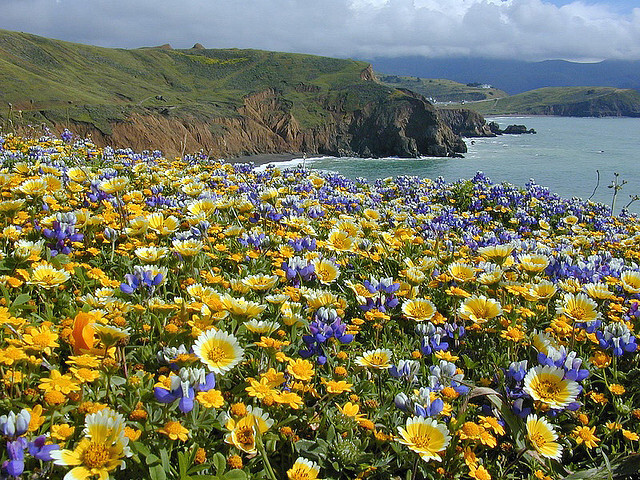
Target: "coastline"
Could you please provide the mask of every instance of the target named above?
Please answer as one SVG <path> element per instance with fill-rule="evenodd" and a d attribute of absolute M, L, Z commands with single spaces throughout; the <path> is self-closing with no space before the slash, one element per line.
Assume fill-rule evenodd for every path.
<path fill-rule="evenodd" d="M 272 163 L 280 163 L 303 158 L 304 154 L 300 152 L 298 153 L 283 153 L 261 154 L 246 155 L 238 157 L 224 159 L 226 163 L 234 164 L 243 163 L 254 163 L 256 167 Z"/>

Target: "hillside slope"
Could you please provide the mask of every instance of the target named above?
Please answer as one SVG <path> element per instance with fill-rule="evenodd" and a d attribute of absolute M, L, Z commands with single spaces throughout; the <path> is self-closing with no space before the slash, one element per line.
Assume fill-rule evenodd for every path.
<path fill-rule="evenodd" d="M 305 55 L 237 49 L 213 50 L 198 48 L 175 50 L 168 46 L 128 50 L 104 48 L 70 43 L 26 34 L 0 30 L 0 102 L 9 107 L 0 109 L 0 116 L 6 129 L 42 122 L 58 130 L 67 127 L 76 132 L 91 136 L 98 144 L 131 147 L 135 149 L 161 149 L 172 154 L 200 150 L 212 155 L 229 156 L 257 153 L 299 152 L 369 156 L 388 156 L 449 155 L 466 150 L 463 141 L 440 121 L 434 107 L 419 97 L 376 83 L 368 63 Z"/>
<path fill-rule="evenodd" d="M 486 115 L 511 114 L 546 115 L 573 116 L 585 117 L 590 116 L 619 116 L 640 117 L 640 93 L 630 89 L 620 89 L 609 87 L 548 87 L 494 100 L 465 103 L 465 107 Z"/>
<path fill-rule="evenodd" d="M 508 93 L 491 87 L 483 87 L 479 85 L 459 83 L 451 80 L 390 75 L 380 74 L 376 73 L 376 76 L 381 83 L 391 87 L 408 89 L 420 94 L 436 102 L 450 102 L 475 101 L 505 97 Z"/>

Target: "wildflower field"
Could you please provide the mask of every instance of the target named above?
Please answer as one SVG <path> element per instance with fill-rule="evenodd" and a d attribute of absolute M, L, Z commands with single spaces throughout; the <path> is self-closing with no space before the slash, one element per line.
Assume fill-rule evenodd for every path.
<path fill-rule="evenodd" d="M 481 174 L 452 184 L 410 176 L 371 182 L 299 168 L 256 171 L 248 164 L 229 164 L 200 155 L 171 160 L 156 152 L 102 149 L 65 131 L 61 138 L 0 136 L 0 460 L 3 478 L 200 480 L 213 479 L 485 479 L 628 478 L 639 469 L 640 400 L 639 361 L 635 332 L 640 326 L 640 228 L 634 215 L 611 216 L 609 207 L 576 199 L 564 200 L 532 182 L 524 188 L 494 183 Z"/>

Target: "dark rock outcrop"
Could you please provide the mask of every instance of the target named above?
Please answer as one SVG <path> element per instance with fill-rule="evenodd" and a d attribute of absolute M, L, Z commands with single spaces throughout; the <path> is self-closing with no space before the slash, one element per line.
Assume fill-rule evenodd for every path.
<path fill-rule="evenodd" d="M 482 115 L 469 109 L 443 109 L 438 109 L 438 113 L 440 117 L 451 129 L 454 133 L 463 137 L 492 137 L 498 134 L 491 130 L 490 126 Z"/>
<path fill-rule="evenodd" d="M 536 132 L 533 128 L 529 129 L 524 125 L 518 125 L 514 124 L 506 127 L 501 133 L 506 134 L 535 134 Z"/>
<path fill-rule="evenodd" d="M 437 110 L 440 118 L 454 133 L 463 137 L 493 137 L 504 134 L 534 134 L 537 132 L 533 129 L 529 129 L 524 125 L 509 125 L 503 131 L 497 122 L 493 121 L 488 123 L 482 115 L 472 110 L 459 108 L 455 109 L 448 109 L 442 108 Z"/>
<path fill-rule="evenodd" d="M 204 50 L 205 48 L 201 43 L 197 43 L 191 48 L 193 49 L 200 50 Z"/>
<path fill-rule="evenodd" d="M 466 152 L 466 146 L 460 137 L 452 132 L 440 119 L 434 107 L 420 95 L 403 90 L 403 96 L 398 98 L 390 98 L 382 102 L 371 105 L 361 111 L 355 112 L 351 119 L 342 125 L 348 129 L 335 137 L 341 141 L 335 147 L 350 150 L 359 156 L 384 156 L 415 157 L 423 155 L 444 157 Z"/>

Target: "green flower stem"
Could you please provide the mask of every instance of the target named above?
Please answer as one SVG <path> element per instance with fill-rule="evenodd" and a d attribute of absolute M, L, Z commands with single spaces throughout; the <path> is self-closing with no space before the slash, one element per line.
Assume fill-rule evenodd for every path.
<path fill-rule="evenodd" d="M 261 433 L 257 429 L 256 425 L 256 440 L 257 446 L 261 456 L 266 470 L 268 475 L 271 480 L 278 480 L 272 467 L 269 461 L 268 455 L 265 448 L 264 444 L 262 441 L 262 437 Z"/>

